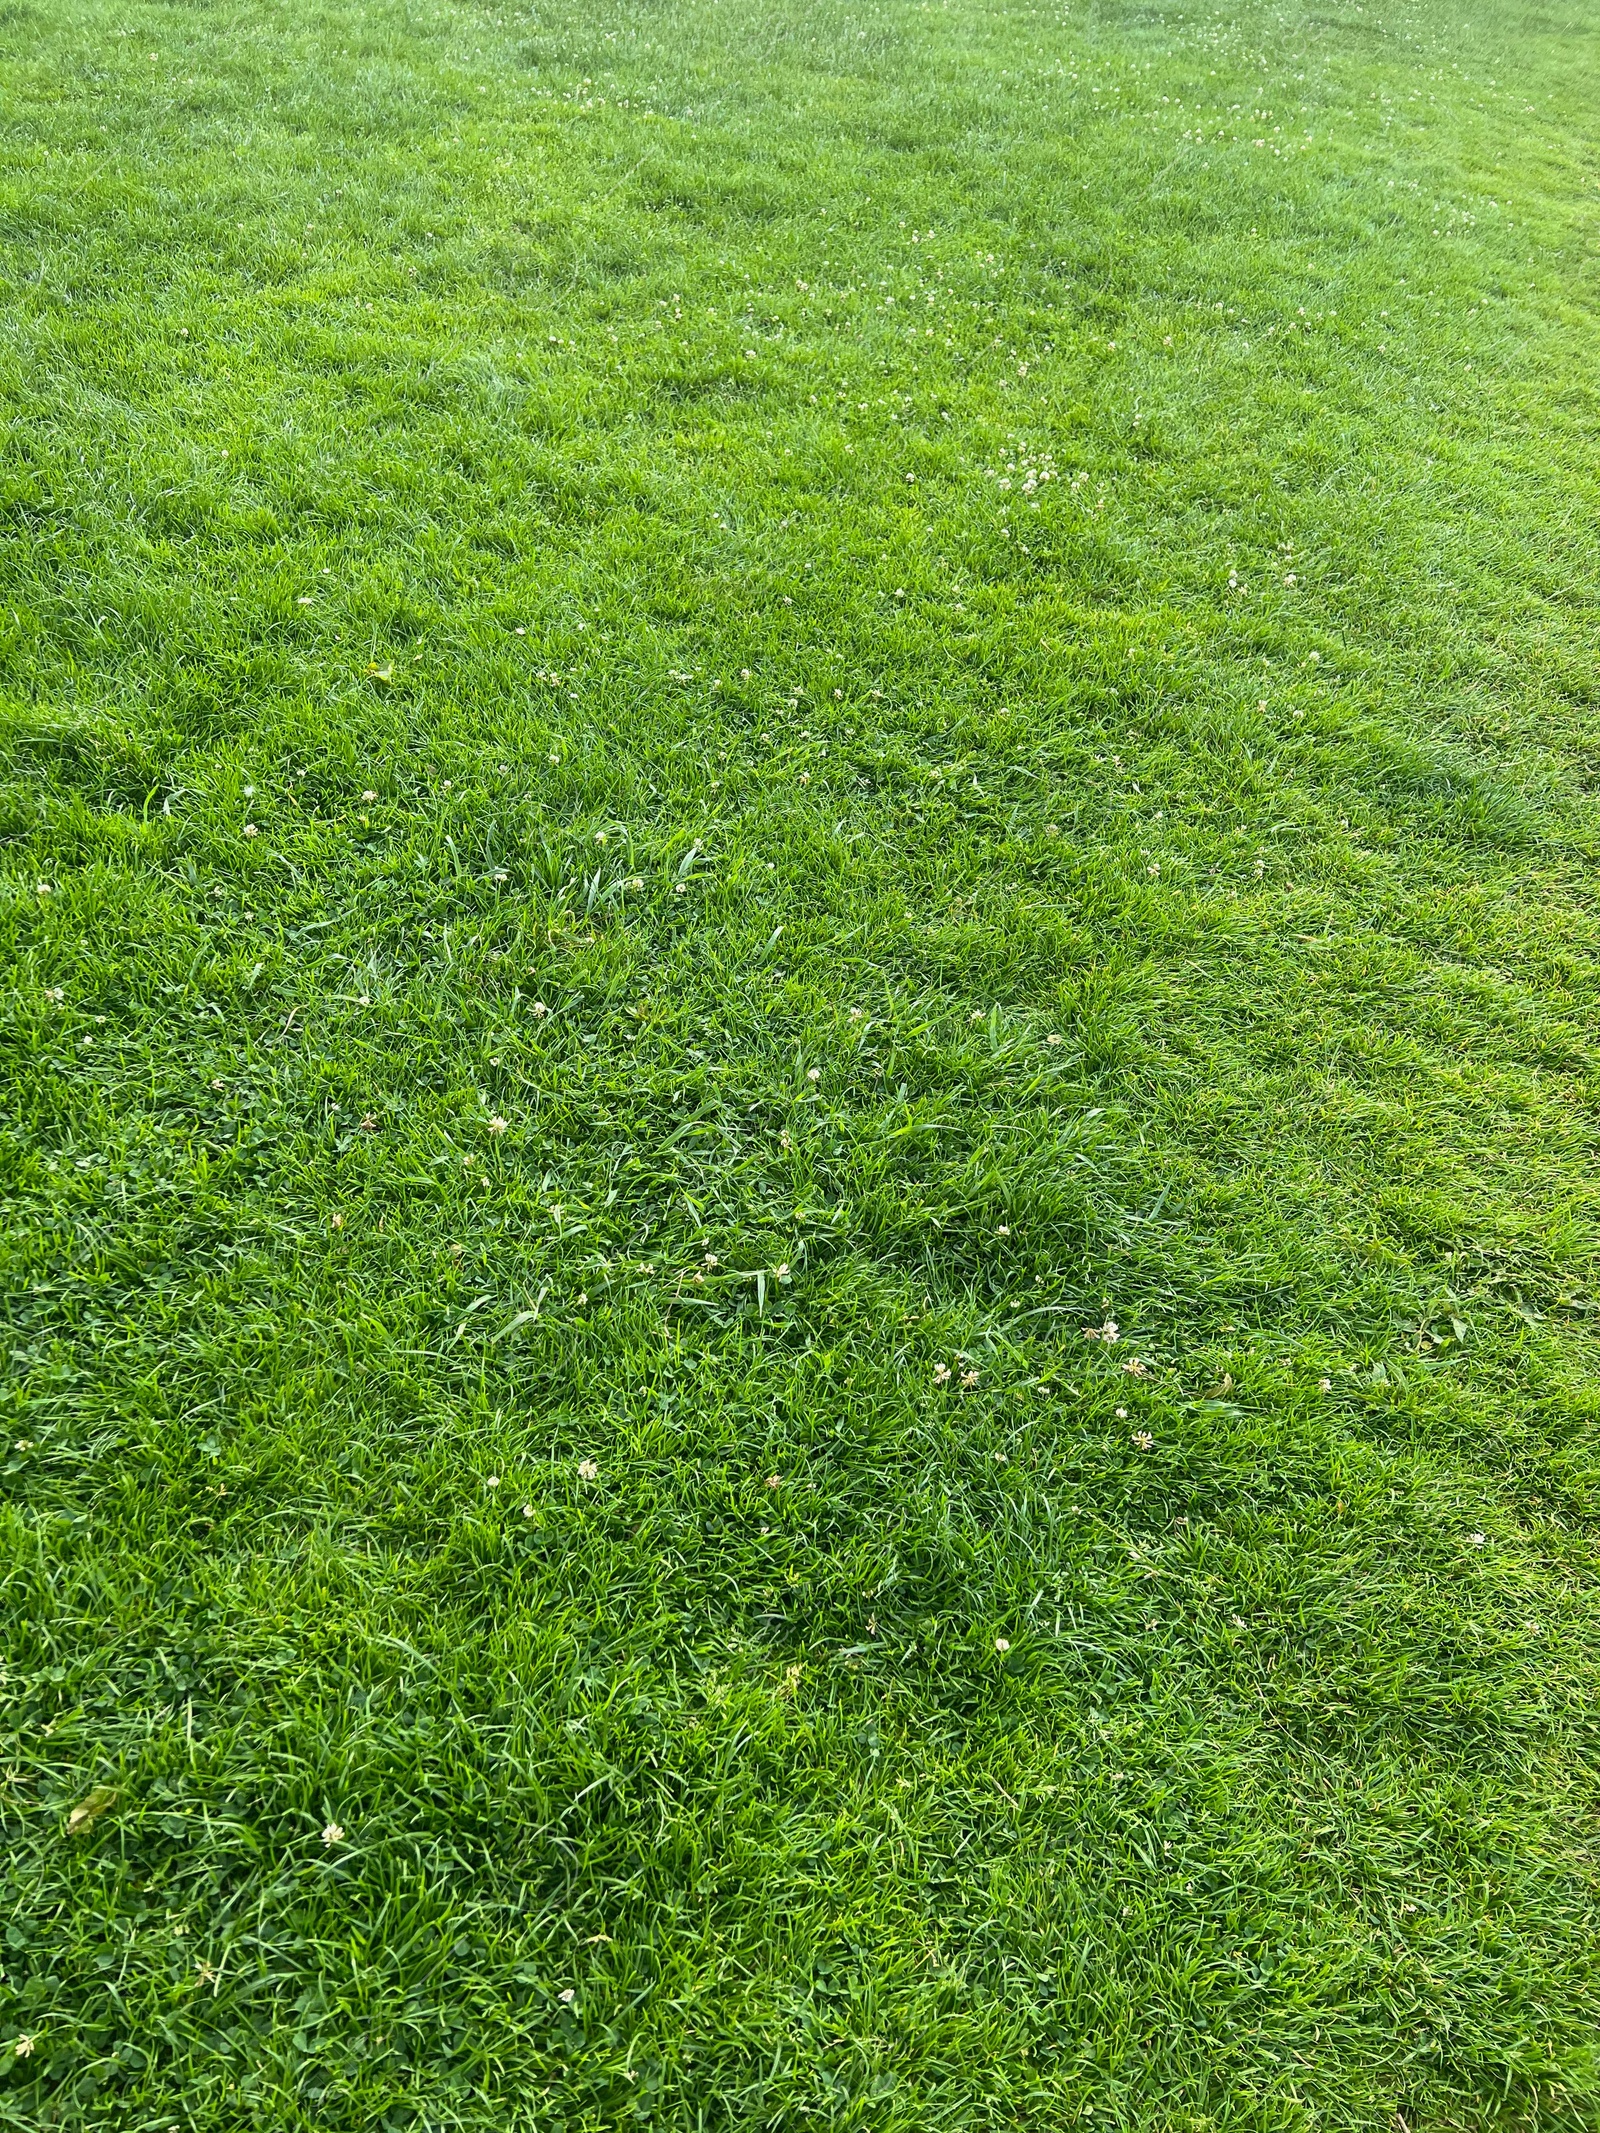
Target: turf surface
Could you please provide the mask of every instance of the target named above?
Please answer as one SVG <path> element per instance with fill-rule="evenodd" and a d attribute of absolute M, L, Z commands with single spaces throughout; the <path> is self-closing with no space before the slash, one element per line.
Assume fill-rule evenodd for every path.
<path fill-rule="evenodd" d="M 1596 12 L 1460 6 L 812 5 L 37 5 L 0 16 L 0 651 L 4 1400 L 0 2125 L 108 2129 L 1216 2129 L 1590 2127 L 1600 2123 L 1596 1228 Z"/>

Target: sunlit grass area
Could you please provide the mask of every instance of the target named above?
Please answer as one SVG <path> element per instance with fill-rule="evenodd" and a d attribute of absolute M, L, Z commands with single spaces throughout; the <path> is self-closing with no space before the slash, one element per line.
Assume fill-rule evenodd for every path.
<path fill-rule="evenodd" d="M 717 2133 L 1592 2128 L 1600 2117 L 1596 1249 L 1597 60 L 1594 8 L 854 5 L 125 5 L 45 0 L 0 15 L 0 913 L 5 1061 L 0 2126 Z"/>

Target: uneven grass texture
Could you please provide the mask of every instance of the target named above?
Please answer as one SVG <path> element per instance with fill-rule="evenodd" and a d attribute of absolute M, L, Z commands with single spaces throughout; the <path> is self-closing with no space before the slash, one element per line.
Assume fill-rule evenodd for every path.
<path fill-rule="evenodd" d="M 986 6 L 730 0 L 438 6 L 31 0 L 0 15 L 0 877 L 4 1301 L 0 2126 L 120 2133 L 492 2133 L 1590 2128 L 1600 2125 L 1596 1063 L 1598 11 L 1572 5 Z"/>

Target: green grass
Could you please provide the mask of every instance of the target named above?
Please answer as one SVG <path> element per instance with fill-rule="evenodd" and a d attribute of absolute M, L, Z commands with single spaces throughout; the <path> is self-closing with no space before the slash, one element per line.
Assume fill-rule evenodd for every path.
<path fill-rule="evenodd" d="M 106 2129 L 670 2129 L 1544 2129 L 1600 2126 L 1596 897 L 1600 11 L 1398 5 L 1035 8 L 738 0 L 488 8 L 37 0 L 0 16 L 0 915 L 5 1073 L 0 2126 Z"/>

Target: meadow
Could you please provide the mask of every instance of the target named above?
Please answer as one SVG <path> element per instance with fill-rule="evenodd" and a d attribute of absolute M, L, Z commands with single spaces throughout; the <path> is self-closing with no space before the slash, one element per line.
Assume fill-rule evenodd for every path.
<path fill-rule="evenodd" d="M 1331 2133 L 1600 2127 L 1600 1330 L 1598 1326 L 1600 9 L 1571 4 L 844 1 L 12 0 L 0 10 L 0 1223 L 0 2127 L 123 2133 L 799 2133 Z"/>

